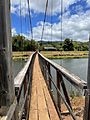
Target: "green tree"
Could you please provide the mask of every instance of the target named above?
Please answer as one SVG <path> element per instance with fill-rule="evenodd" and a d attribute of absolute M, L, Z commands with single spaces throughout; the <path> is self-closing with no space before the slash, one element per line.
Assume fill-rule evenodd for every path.
<path fill-rule="evenodd" d="M 25 37 L 23 36 L 17 35 L 13 37 L 12 38 L 12 45 L 13 51 L 23 51 L 23 43 L 25 39 Z"/>
<path fill-rule="evenodd" d="M 38 42 L 34 41 L 36 40 L 31 40 L 30 43 L 30 51 L 34 51 L 38 49 Z"/>
<path fill-rule="evenodd" d="M 74 46 L 72 40 L 71 40 L 68 38 L 67 37 L 64 41 L 63 46 L 63 50 L 66 51 L 73 51 L 74 50 Z"/>
<path fill-rule="evenodd" d="M 38 49 L 38 42 L 37 42 L 34 40 L 27 40 L 29 39 L 26 40 L 24 36 L 17 35 L 17 36 L 12 37 L 12 47 L 13 51 L 34 51 Z"/>

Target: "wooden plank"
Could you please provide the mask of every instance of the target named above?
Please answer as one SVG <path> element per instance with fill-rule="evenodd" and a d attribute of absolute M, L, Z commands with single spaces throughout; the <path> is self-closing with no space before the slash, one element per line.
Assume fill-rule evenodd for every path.
<path fill-rule="evenodd" d="M 37 101 L 37 90 L 36 92 L 37 88 L 35 87 L 37 87 L 35 82 L 34 81 L 33 79 L 32 81 L 32 85 L 31 98 L 30 109 L 29 116 L 29 120 L 38 120 L 38 114 Z"/>
<path fill-rule="evenodd" d="M 36 91 L 36 87 L 33 87 L 32 94 L 31 93 L 31 98 L 30 109 L 29 116 L 29 120 L 38 120 L 38 115 L 37 102 L 37 98 Z"/>
<path fill-rule="evenodd" d="M 35 68 L 35 64 L 34 66 L 33 72 L 32 85 L 31 96 L 30 109 L 29 116 L 29 120 L 38 120 L 38 114 L 37 101 L 37 82 L 34 78 L 34 76 L 36 73 Z"/>
<path fill-rule="evenodd" d="M 11 24 L 10 17 L 10 0 L 0 0 L 0 93 L 1 91 L 0 96 L 0 106 L 6 106 L 7 108 L 13 103 L 15 95 L 14 92 L 15 94 L 14 89 L 14 84 L 12 76 L 12 53 L 11 55 L 12 51 L 12 46 L 11 31 L 11 26 L 10 22 Z M 7 110 L 6 108 L 6 112 L 7 114 Z"/>
<path fill-rule="evenodd" d="M 50 120 L 49 117 L 46 103 L 44 96 L 43 90 L 42 87 L 42 82 L 41 82 L 43 78 L 40 68 L 38 60 L 38 56 L 36 56 L 36 65 L 35 69 L 37 67 L 38 68 L 37 71 L 37 76 L 36 80 L 38 80 L 37 83 L 37 89 L 38 103 L 38 110 L 39 120 Z"/>
<path fill-rule="evenodd" d="M 50 120 L 49 117 L 48 111 L 45 99 L 43 91 L 42 86 L 40 79 L 39 78 L 38 86 L 36 86 L 40 89 L 37 89 L 38 93 L 38 108 L 39 120 L 43 120 L 41 119 L 46 120 Z"/>
<path fill-rule="evenodd" d="M 38 120 L 37 112 L 39 111 L 36 110 L 31 110 L 30 113 L 29 120 Z"/>
<path fill-rule="evenodd" d="M 36 54 L 34 53 L 36 52 L 32 53 L 30 57 L 24 67 L 18 74 L 15 78 L 14 81 L 14 85 L 15 87 L 19 87 L 20 88 L 21 87 L 23 82 L 28 69 L 32 59 L 34 58 L 32 57 Z"/>
<path fill-rule="evenodd" d="M 44 88 L 44 92 L 46 99 L 49 113 L 50 117 L 50 120 L 60 120 L 59 116 L 58 115 L 52 100 L 51 101 L 51 97 L 47 90 L 47 88 Z"/>
<path fill-rule="evenodd" d="M 34 90 L 32 94 L 31 95 L 31 102 L 30 109 L 31 109 L 35 110 L 33 109 L 37 110 L 37 97 L 36 93 L 36 89 L 36 88 L 32 90 Z"/>
<path fill-rule="evenodd" d="M 42 82 L 44 94 L 46 100 L 49 113 L 50 117 L 50 120 L 60 120 L 60 119 L 56 110 L 53 102 L 48 90 L 47 86 L 45 82 L 45 80 L 42 81 Z"/>
<path fill-rule="evenodd" d="M 52 100 L 47 87 L 45 81 L 41 72 L 40 66 L 39 65 L 38 56 L 37 54 L 35 59 L 33 73 L 32 85 L 31 100 L 30 107 L 30 111 L 29 120 L 59 120 L 59 118 L 56 109 L 55 111 L 55 107 Z M 45 89 L 45 93 L 44 91 Z"/>

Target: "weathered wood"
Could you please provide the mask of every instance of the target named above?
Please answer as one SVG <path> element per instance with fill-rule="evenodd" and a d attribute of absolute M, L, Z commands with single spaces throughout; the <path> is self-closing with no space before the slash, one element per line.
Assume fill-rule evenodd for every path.
<path fill-rule="evenodd" d="M 14 101 L 10 107 L 8 112 L 6 116 L 1 119 L 4 120 L 12 120 L 10 119 L 14 120 L 18 120 L 22 118 L 22 114 L 24 110 L 26 110 L 25 113 L 26 116 L 25 116 L 27 119 L 28 115 L 29 110 L 28 112 L 29 108 L 30 107 L 26 105 L 29 105 L 28 100 L 30 96 L 30 88 L 31 76 L 32 66 L 35 54 L 34 52 L 30 57 L 29 61 L 26 63 L 25 68 L 22 68 L 24 69 L 20 71 L 24 71 L 19 73 L 22 74 L 20 73 L 24 74 L 24 76 L 22 75 L 18 75 L 20 74 L 16 75 L 20 77 L 15 77 L 18 78 L 15 82 L 15 88 L 19 88 L 17 89 L 18 93 L 17 91 L 17 96 L 16 96 Z M 22 96 L 22 93 L 24 98 L 22 102 L 21 100 L 22 104 L 20 107 L 20 101 Z M 19 99 L 18 97 L 19 95 Z"/>
<path fill-rule="evenodd" d="M 67 70 L 61 66 L 54 62 L 48 59 L 41 54 L 39 52 L 39 56 L 42 58 L 52 66 L 59 71 L 60 71 L 63 76 L 71 83 L 75 86 L 79 87 L 81 89 L 86 89 L 87 87 L 87 83 L 83 80 L 81 79 L 77 76 L 71 73 Z"/>
<path fill-rule="evenodd" d="M 67 102 L 71 109 L 72 109 L 72 108 L 68 94 L 68 92 L 67 92 L 65 84 L 63 80 L 62 80 L 61 84 L 64 95 Z"/>
<path fill-rule="evenodd" d="M 57 71 L 57 87 L 60 91 L 60 84 L 62 80 L 62 78 L 61 74 Z M 57 104 L 60 111 L 61 113 L 61 99 L 59 94 L 58 93 L 57 91 Z"/>
<path fill-rule="evenodd" d="M 48 81 L 49 85 L 50 89 L 51 89 L 51 77 L 50 79 L 51 73 L 50 68 L 50 64 L 47 63 L 48 73 L 48 79 L 49 83 Z"/>
<path fill-rule="evenodd" d="M 54 104 L 52 99 L 51 98 L 50 94 L 49 93 L 46 85 L 45 82 L 42 81 L 44 86 L 43 89 L 44 94 L 46 101 L 47 105 L 50 118 L 50 120 L 60 120 L 59 116 L 56 114 L 58 114 L 56 110 L 54 105 L 52 104 Z"/>
<path fill-rule="evenodd" d="M 14 85 L 12 77 L 12 61 L 11 57 L 12 59 L 11 55 L 12 57 L 11 51 L 12 53 L 12 47 L 11 32 L 10 17 L 10 0 L 0 0 L 0 93 L 1 91 L 0 96 L 0 102 L 1 100 L 0 106 L 7 106 L 11 105 L 11 104 L 13 101 L 15 96 L 14 91 Z"/>
<path fill-rule="evenodd" d="M 3 119 L 0 120 L 11 120 L 13 115 L 14 115 L 15 110 L 17 105 L 17 100 L 16 97 L 13 103 L 10 107 L 7 115 L 1 118 Z"/>
<path fill-rule="evenodd" d="M 35 52 L 33 53 L 32 54 L 28 60 L 24 67 L 18 74 L 15 78 L 14 81 L 14 86 L 16 90 L 17 91 L 15 91 L 17 95 L 19 94 L 20 96 L 20 93 L 22 89 L 22 88 L 25 78 L 27 71 L 30 73 L 30 71 L 28 71 L 30 65 L 32 60 L 36 53 Z M 32 74 L 28 75 L 31 76 L 31 75 Z"/>
<path fill-rule="evenodd" d="M 26 74 L 32 59 L 35 53 L 31 54 L 31 55 L 27 62 L 23 68 L 18 74 L 15 78 L 14 81 L 14 85 L 15 87 L 19 87 L 19 89 L 22 85 Z"/>
<path fill-rule="evenodd" d="M 87 88 L 85 98 L 85 103 L 84 116 L 84 120 L 90 120 L 90 35 L 89 37 L 89 55 L 88 66 L 88 70 L 87 83 Z"/>
<path fill-rule="evenodd" d="M 41 71 L 38 60 L 38 56 L 36 56 L 34 66 L 33 72 L 32 87 L 31 98 L 30 107 L 30 111 L 29 120 L 59 120 L 59 118 L 53 102 L 50 95 L 46 84 L 42 74 Z"/>
<path fill-rule="evenodd" d="M 66 106 L 70 113 L 73 119 L 76 120 L 76 118 L 71 108 L 64 97 L 63 96 L 61 92 L 57 87 L 53 81 L 54 80 L 51 80 L 58 93 L 61 97 Z"/>
<path fill-rule="evenodd" d="M 36 82 L 38 81 L 34 81 L 33 76 L 35 74 L 36 74 L 34 70 L 33 71 L 32 79 L 32 83 L 31 87 L 32 85 L 31 94 L 31 101 L 29 101 L 30 103 L 30 107 L 29 116 L 29 120 L 38 120 L 38 114 L 37 103 L 38 105 L 37 96 L 37 83 Z M 35 69 L 35 68 L 34 67 L 34 69 Z"/>
<path fill-rule="evenodd" d="M 86 90 L 85 97 L 85 104 L 84 113 L 83 120 L 90 120 L 90 90 Z"/>

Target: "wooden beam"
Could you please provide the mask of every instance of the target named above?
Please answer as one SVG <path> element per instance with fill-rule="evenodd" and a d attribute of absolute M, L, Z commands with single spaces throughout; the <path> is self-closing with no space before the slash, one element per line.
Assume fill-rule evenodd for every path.
<path fill-rule="evenodd" d="M 1 103 L 0 101 L 0 106 L 7 106 L 11 105 L 11 104 L 13 101 L 15 96 L 14 91 L 14 83 L 12 77 L 12 58 L 11 60 L 12 52 L 12 47 L 11 32 L 10 17 L 10 0 L 0 0 L 0 99 Z"/>

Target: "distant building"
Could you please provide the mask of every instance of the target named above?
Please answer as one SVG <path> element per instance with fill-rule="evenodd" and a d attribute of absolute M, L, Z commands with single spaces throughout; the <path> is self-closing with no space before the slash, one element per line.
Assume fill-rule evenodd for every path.
<path fill-rule="evenodd" d="M 44 50 L 47 51 L 55 51 L 58 50 L 54 47 L 44 47 Z"/>

